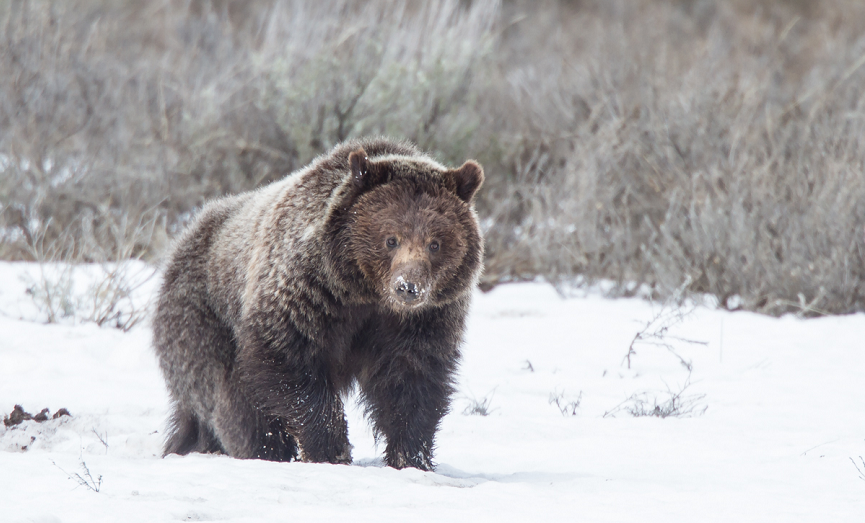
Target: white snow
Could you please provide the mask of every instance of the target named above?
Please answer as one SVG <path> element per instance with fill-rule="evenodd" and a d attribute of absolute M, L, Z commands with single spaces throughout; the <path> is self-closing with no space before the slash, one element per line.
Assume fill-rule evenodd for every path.
<path fill-rule="evenodd" d="M 624 357 L 633 338 L 661 308 L 641 299 L 605 299 L 599 290 L 580 291 L 565 300 L 546 284 L 511 284 L 476 296 L 467 332 L 458 396 L 437 437 L 437 473 L 385 468 L 359 407 L 350 399 L 348 411 L 354 466 L 248 461 L 213 455 L 159 456 L 168 404 L 166 391 L 150 346 L 149 324 L 145 321 L 127 332 L 73 320 L 45 325 L 19 276 L 33 265 L 0 263 L 0 410 L 7 415 L 19 403 L 29 412 L 66 407 L 74 416 L 40 424 L 30 421 L 11 429 L 0 426 L 0 522 L 308 521 L 411 521 L 810 522 L 865 521 L 865 483 L 851 460 L 865 455 L 865 349 L 865 314 L 805 320 L 791 316 L 778 319 L 700 307 L 664 335 L 679 356 L 691 363 L 690 385 L 682 395 L 696 406 L 695 417 L 631 417 L 626 411 L 631 395 L 661 403 L 687 383 L 690 375 L 677 357 L 661 345 L 639 344 L 628 368 Z M 102 482 L 99 493 L 82 486 L 68 476 L 84 473 L 82 463 Z M 470 405 L 487 399 L 488 416 L 463 414 Z M 563 416 L 550 395 L 565 405 L 580 400 L 575 416 Z M 702 341 L 707 345 L 676 341 L 672 336 Z M 616 415 L 603 416 L 625 401 Z M 152 296 L 156 282 L 145 287 Z"/>

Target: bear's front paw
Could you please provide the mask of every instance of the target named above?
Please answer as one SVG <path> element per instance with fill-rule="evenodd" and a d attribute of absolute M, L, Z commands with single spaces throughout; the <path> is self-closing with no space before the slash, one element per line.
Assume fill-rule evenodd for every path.
<path fill-rule="evenodd" d="M 335 449 L 331 449 L 330 451 L 300 449 L 300 460 L 309 463 L 351 464 L 353 460 L 351 453 L 353 446 L 348 442 L 341 446 L 341 450 Z"/>
<path fill-rule="evenodd" d="M 341 464 L 351 464 L 353 460 L 352 458 L 351 451 L 354 447 L 350 444 L 346 444 L 342 452 L 337 455 L 335 461 L 332 463 Z"/>
<path fill-rule="evenodd" d="M 410 467 L 425 471 L 432 471 L 434 468 L 430 456 L 422 451 L 412 454 L 408 454 L 404 452 L 398 452 L 388 453 L 386 460 L 388 466 L 398 469 L 408 468 Z"/>

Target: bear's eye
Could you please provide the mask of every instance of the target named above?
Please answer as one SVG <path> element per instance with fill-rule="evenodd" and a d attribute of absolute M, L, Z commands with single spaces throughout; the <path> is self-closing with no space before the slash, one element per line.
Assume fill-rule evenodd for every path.
<path fill-rule="evenodd" d="M 430 243 L 428 247 L 431 252 L 436 252 L 439 250 L 440 246 L 438 242 L 434 241 Z"/>
<path fill-rule="evenodd" d="M 398 244 L 398 240 L 394 237 L 390 237 L 386 240 L 386 244 L 388 248 L 395 248 Z"/>

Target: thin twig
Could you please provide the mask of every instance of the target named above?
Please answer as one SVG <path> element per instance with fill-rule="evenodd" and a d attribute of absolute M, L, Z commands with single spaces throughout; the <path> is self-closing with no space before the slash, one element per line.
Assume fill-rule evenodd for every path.
<path fill-rule="evenodd" d="M 52 464 L 66 474 L 69 479 L 75 480 L 78 484 L 98 493 L 101 487 L 103 477 L 100 475 L 94 479 L 88 467 L 84 461 L 80 461 L 80 466 L 83 470 L 84 476 L 76 472 L 71 474 L 66 471 L 52 460 Z"/>
<path fill-rule="evenodd" d="M 95 434 L 98 439 L 104 446 L 106 450 L 106 454 L 108 452 L 108 448 L 109 446 L 107 442 L 107 431 L 104 437 L 97 432 L 95 428 L 92 428 L 92 432 Z"/>

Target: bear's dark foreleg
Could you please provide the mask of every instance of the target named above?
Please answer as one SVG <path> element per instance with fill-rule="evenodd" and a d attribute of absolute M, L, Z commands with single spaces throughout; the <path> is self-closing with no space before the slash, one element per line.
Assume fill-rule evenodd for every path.
<path fill-rule="evenodd" d="M 287 407 L 283 411 L 299 442 L 301 451 L 301 459 L 306 462 L 322 462 L 350 464 L 352 460 L 343 403 L 339 397 L 327 383 L 314 383 L 300 388 L 296 395 L 286 398 Z"/>
<path fill-rule="evenodd" d="M 442 417 L 447 413 L 452 389 L 446 363 L 442 361 L 426 361 L 419 365 L 411 358 L 393 358 L 380 367 L 372 379 L 362 385 L 362 395 L 378 436 L 384 436 L 387 442 L 385 453 L 386 464 L 395 468 L 414 467 L 423 470 L 433 470 L 432 456 L 435 435 Z"/>
<path fill-rule="evenodd" d="M 234 377 L 220 392 L 212 422 L 215 431 L 222 445 L 228 454 L 237 457 L 269 460 L 274 461 L 289 461 L 297 459 L 298 455 L 296 443 L 285 427 L 283 420 L 270 416 L 256 409 L 242 391 Z"/>
<path fill-rule="evenodd" d="M 259 403 L 263 411 L 282 420 L 288 431 L 297 441 L 299 447 L 301 460 L 307 462 L 351 463 L 351 455 L 343 404 L 338 395 L 323 376 L 301 375 L 291 372 L 278 373 L 268 370 L 257 373 L 258 391 L 255 396 L 262 398 Z M 259 387 L 267 382 L 273 386 Z"/>
<path fill-rule="evenodd" d="M 441 420 L 449 410 L 450 398 L 454 390 L 454 378 L 459 357 L 459 345 L 464 327 L 464 306 L 459 303 L 409 317 L 383 316 L 360 337 L 365 341 L 358 347 L 358 352 L 365 355 L 364 369 L 359 373 L 361 392 L 377 436 L 383 436 L 387 441 L 385 456 L 387 464 L 395 468 L 414 467 L 423 470 L 432 470 L 434 466 L 432 459 L 435 435 Z"/>
<path fill-rule="evenodd" d="M 246 389 L 257 408 L 270 417 L 282 420 L 286 429 L 297 442 L 301 460 L 307 462 L 351 463 L 351 453 L 343 404 L 336 389 L 328 377 L 324 364 L 317 364 L 310 355 L 314 350 L 303 346 L 303 339 L 295 336 L 286 336 L 282 338 L 290 348 L 277 349 L 263 341 L 258 330 L 248 337 L 240 359 Z"/>

